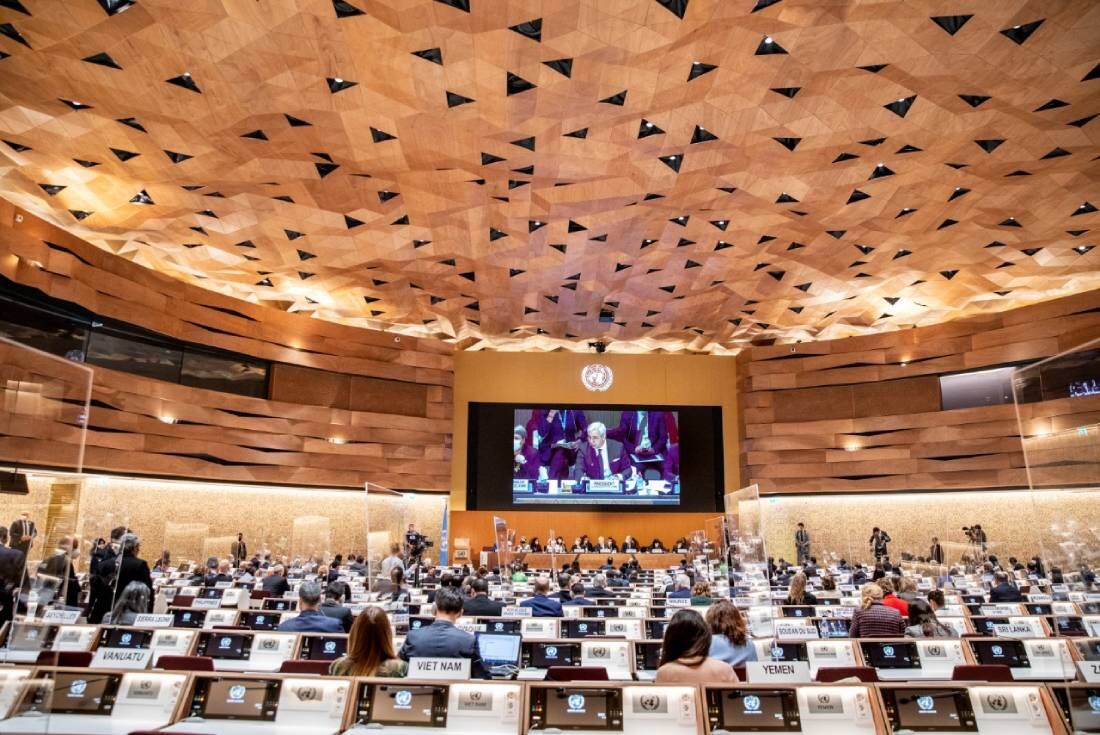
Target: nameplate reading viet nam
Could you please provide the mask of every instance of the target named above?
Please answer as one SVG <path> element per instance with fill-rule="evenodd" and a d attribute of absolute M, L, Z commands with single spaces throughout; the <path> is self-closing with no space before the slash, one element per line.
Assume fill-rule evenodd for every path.
<path fill-rule="evenodd" d="M 1084 679 L 1088 683 L 1100 683 L 1100 662 L 1094 661 L 1078 661 L 1077 665 Z"/>
<path fill-rule="evenodd" d="M 445 680 L 470 679 L 471 660 L 462 658 L 411 657 L 409 661 L 409 667 L 407 677 L 411 679 Z"/>
<path fill-rule="evenodd" d="M 171 627 L 174 622 L 174 616 L 170 614 L 138 614 L 135 618 L 134 627 L 161 628 Z"/>
<path fill-rule="evenodd" d="M 749 683 L 811 683 L 809 662 L 783 662 L 757 661 L 745 663 L 747 676 Z"/>
<path fill-rule="evenodd" d="M 49 609 L 43 616 L 43 622 L 57 624 L 75 624 L 79 618 L 81 610 Z"/>
<path fill-rule="evenodd" d="M 142 669 L 146 668 L 154 652 L 150 649 L 113 648 L 101 647 L 96 650 L 91 666 L 98 668 L 123 669 Z"/>

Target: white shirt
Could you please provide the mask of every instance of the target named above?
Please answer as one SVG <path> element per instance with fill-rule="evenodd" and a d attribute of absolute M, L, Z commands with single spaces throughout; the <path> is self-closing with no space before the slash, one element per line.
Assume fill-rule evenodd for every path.
<path fill-rule="evenodd" d="M 603 478 L 607 478 L 611 476 L 611 472 L 607 455 L 607 447 L 605 443 L 599 450 L 602 464 Z"/>

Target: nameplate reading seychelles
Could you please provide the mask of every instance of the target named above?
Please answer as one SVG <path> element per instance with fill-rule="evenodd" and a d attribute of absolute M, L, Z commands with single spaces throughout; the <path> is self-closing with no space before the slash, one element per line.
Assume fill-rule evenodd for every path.
<path fill-rule="evenodd" d="M 471 662 L 469 659 L 459 658 L 412 657 L 409 661 L 408 678 L 438 680 L 470 679 Z"/>

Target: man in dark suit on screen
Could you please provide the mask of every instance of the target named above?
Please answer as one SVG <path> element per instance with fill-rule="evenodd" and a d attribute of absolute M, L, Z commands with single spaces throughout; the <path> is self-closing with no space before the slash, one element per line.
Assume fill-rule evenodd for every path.
<path fill-rule="evenodd" d="M 590 479 L 605 479 L 613 477 L 632 477 L 635 471 L 629 456 L 622 453 L 614 457 L 607 443 L 607 429 L 601 422 L 595 422 L 587 428 L 587 444 L 584 446 L 582 468 L 583 477 Z"/>
<path fill-rule="evenodd" d="M 669 438 L 664 411 L 625 411 L 621 415 L 619 425 L 606 431 L 608 438 L 622 443 L 624 451 L 629 455 L 636 455 L 640 458 L 653 457 L 665 454 Z"/>
<path fill-rule="evenodd" d="M 539 456 L 541 465 L 548 468 L 549 479 L 563 480 L 568 478 L 570 468 L 576 460 L 579 443 L 583 441 L 587 427 L 587 422 L 584 412 L 571 409 L 549 409 L 541 419 L 538 429 L 540 435 Z"/>

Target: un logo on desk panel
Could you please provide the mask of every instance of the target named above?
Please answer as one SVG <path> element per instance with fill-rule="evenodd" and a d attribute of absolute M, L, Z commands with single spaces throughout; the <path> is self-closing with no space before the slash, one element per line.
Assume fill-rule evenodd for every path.
<path fill-rule="evenodd" d="M 126 645 L 130 643 L 132 639 L 132 634 L 128 632 L 123 634 L 120 638 L 120 642 L 122 645 Z"/>
<path fill-rule="evenodd" d="M 761 701 L 759 697 L 754 695 L 750 695 L 743 698 L 743 704 L 745 711 L 750 712 L 760 711 Z"/>
<path fill-rule="evenodd" d="M 583 711 L 585 704 L 585 697 L 581 694 L 573 694 L 568 697 L 567 702 L 568 710 L 572 712 Z"/>
<path fill-rule="evenodd" d="M 556 646 L 548 646 L 545 650 L 545 657 L 552 659 L 557 658 L 558 650 Z"/>
<path fill-rule="evenodd" d="M 884 657 L 894 657 L 895 653 L 894 646 L 887 645 L 882 647 L 882 653 Z"/>
<path fill-rule="evenodd" d="M 1088 697 L 1088 702 L 1091 709 L 1095 712 L 1100 712 L 1100 695 L 1096 695 Z"/>
<path fill-rule="evenodd" d="M 655 712 L 659 710 L 663 699 L 659 695 L 653 694 L 644 694 L 639 697 L 639 704 L 642 710 L 648 712 Z"/>
<path fill-rule="evenodd" d="M 921 696 L 916 699 L 916 703 L 919 710 L 923 712 L 927 712 L 934 709 L 934 699 L 930 696 Z"/>
<path fill-rule="evenodd" d="M 987 703 L 991 711 L 998 712 L 1003 712 L 1007 710 L 1009 705 L 1008 699 L 1004 695 L 998 694 L 990 694 L 987 698 Z"/>
<path fill-rule="evenodd" d="M 70 694 L 78 697 L 83 695 L 87 687 L 87 681 L 83 679 L 77 679 L 70 684 L 69 689 Z"/>
<path fill-rule="evenodd" d="M 334 653 L 336 650 L 336 641 L 326 641 L 324 644 L 324 651 L 327 653 Z"/>
<path fill-rule="evenodd" d="M 991 647 L 991 652 L 993 656 L 999 657 L 1003 655 L 1003 647 L 999 645 L 995 645 Z"/>
<path fill-rule="evenodd" d="M 395 704 L 399 707 L 408 707 L 412 701 L 412 692 L 405 690 L 400 690 L 395 695 Z"/>
<path fill-rule="evenodd" d="M 613 373 L 610 367 L 597 363 L 592 363 L 584 366 L 581 371 L 581 380 L 582 384 L 587 390 L 595 392 L 602 392 L 608 390 L 611 386 L 613 382 Z"/>
<path fill-rule="evenodd" d="M 305 702 L 319 700 L 321 699 L 321 691 L 319 687 L 303 686 L 294 690 L 294 692 L 299 701 Z"/>
<path fill-rule="evenodd" d="M 231 701 L 241 701 L 244 699 L 246 692 L 245 686 L 241 685 L 234 685 L 229 689 L 228 696 Z"/>

